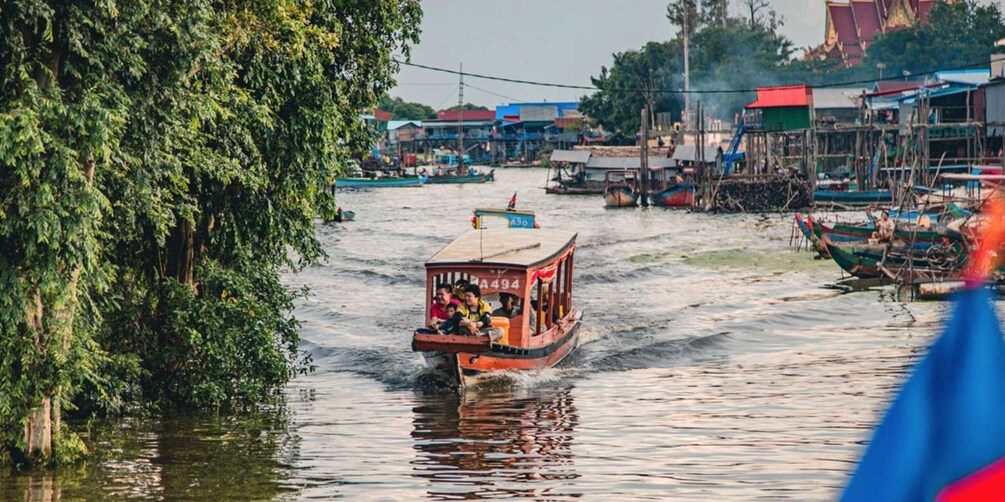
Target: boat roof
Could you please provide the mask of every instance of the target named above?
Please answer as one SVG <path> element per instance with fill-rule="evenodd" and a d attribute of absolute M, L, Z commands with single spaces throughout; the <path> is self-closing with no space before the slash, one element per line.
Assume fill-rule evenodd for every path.
<path fill-rule="evenodd" d="M 483 214 L 486 215 L 506 215 L 513 214 L 531 216 L 535 215 L 534 211 L 528 210 L 505 209 L 495 208 L 476 208 L 473 212 L 477 215 Z"/>
<path fill-rule="evenodd" d="M 502 228 L 498 229 L 469 230 L 438 252 L 426 262 L 426 266 L 459 265 L 492 265 L 514 267 L 531 267 L 538 264 L 546 263 L 576 241 L 577 233 L 547 229 L 521 229 Z"/>

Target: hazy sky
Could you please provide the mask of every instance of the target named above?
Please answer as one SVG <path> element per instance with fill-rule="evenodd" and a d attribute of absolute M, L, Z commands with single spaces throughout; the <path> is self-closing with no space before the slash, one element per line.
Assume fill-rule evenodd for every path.
<path fill-rule="evenodd" d="M 589 76 L 598 74 L 601 66 L 612 64 L 612 53 L 639 48 L 648 41 L 660 41 L 672 38 L 675 33 L 665 17 L 667 0 L 422 0 L 424 15 L 420 44 L 413 49 L 412 62 L 456 70 L 461 62 L 466 72 L 520 79 L 590 86 Z M 489 106 L 514 101 L 574 101 L 586 92 L 505 83 L 465 77 L 466 83 L 478 88 L 465 87 L 465 102 Z M 457 76 L 404 66 L 398 77 L 399 86 L 390 93 L 406 100 L 424 103 L 438 109 L 457 104 Z M 784 18 L 783 32 L 800 48 L 822 44 L 825 17 L 823 0 L 769 0 L 770 5 Z M 731 12 L 738 13 L 737 0 L 731 0 Z"/>

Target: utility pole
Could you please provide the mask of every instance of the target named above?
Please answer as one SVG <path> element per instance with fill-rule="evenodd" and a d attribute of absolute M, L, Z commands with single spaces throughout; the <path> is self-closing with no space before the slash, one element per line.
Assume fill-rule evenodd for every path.
<path fill-rule="evenodd" d="M 649 133 L 648 124 L 649 115 L 647 106 L 641 109 L 640 146 L 640 170 L 639 177 L 641 181 L 640 192 L 641 203 L 642 207 L 649 207 L 649 195 L 650 173 L 648 163 L 648 137 Z"/>
<path fill-rule="evenodd" d="M 460 68 L 459 75 L 460 79 L 459 84 L 459 91 L 458 122 L 458 152 L 457 159 L 459 174 L 464 165 L 463 158 L 464 154 L 463 131 L 463 91 L 464 87 L 463 76 L 463 63 L 460 63 Z"/>
<path fill-rule="evenodd" d="M 690 128 L 690 124 L 689 113 L 690 109 L 689 104 L 690 96 L 689 92 L 690 88 L 689 83 L 689 51 L 690 31 L 689 26 L 691 21 L 689 18 L 690 11 L 688 3 L 684 1 L 684 20 L 683 24 L 684 44 L 684 108 L 682 120 L 684 124 L 685 132 Z"/>

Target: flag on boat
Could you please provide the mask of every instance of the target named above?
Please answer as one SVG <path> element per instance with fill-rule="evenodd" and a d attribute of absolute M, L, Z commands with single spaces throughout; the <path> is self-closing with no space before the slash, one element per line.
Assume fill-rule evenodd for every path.
<path fill-rule="evenodd" d="M 983 287 L 983 278 L 993 266 L 996 249 L 1001 241 L 1001 201 L 991 209 L 993 224 L 988 228 L 977 254 L 973 256 L 967 289 L 957 294 L 951 317 L 945 330 L 930 348 L 901 389 L 881 422 L 845 491 L 841 500 L 922 501 L 1005 500 L 1005 341 L 987 289 Z"/>
<path fill-rule="evenodd" d="M 514 193 L 509 202 L 506 209 L 510 210 L 515 209 L 516 204 L 517 192 L 514 192 Z"/>

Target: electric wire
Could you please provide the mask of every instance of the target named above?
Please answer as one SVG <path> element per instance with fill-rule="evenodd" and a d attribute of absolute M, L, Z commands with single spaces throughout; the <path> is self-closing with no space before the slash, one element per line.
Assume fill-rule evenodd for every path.
<path fill-rule="evenodd" d="M 463 72 L 464 76 L 495 81 L 555 88 L 628 93 L 693 94 L 727 94 L 750 93 L 756 92 L 757 88 L 743 89 L 693 89 L 686 91 L 681 89 L 675 90 L 649 89 L 614 88 L 543 82 Z M 883 81 L 899 81 L 906 76 L 897 76 L 878 79 L 867 79 L 817 85 L 811 87 L 818 88 L 832 88 L 868 84 L 872 84 Z M 988 62 L 982 62 L 921 72 L 911 72 L 908 76 L 929 76 L 938 73 L 978 68 L 987 66 Z M 460 71 L 403 61 L 395 59 L 396 63 L 407 66 L 457 75 L 462 74 Z"/>

